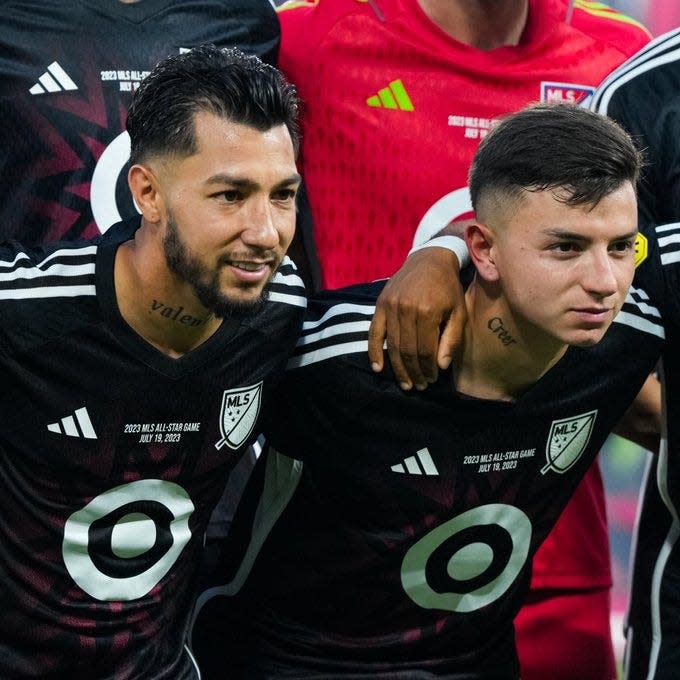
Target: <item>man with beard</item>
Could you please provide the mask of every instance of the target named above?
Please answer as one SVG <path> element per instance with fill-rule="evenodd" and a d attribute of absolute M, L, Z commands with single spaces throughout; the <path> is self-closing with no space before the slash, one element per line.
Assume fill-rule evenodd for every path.
<path fill-rule="evenodd" d="M 203 532 L 228 476 L 257 433 L 257 423 L 298 333 L 305 301 L 300 280 L 285 253 L 295 229 L 295 196 L 300 181 L 295 162 L 298 141 L 296 92 L 275 69 L 242 52 L 207 46 L 164 60 L 145 79 L 133 99 L 127 122 L 132 152 L 128 183 L 141 214 L 92 241 L 64 242 L 29 248 L 12 241 L 0 245 L 0 369 L 3 375 L 0 475 L 0 574 L 1 578 L 0 677 L 196 679 L 198 672 L 184 641 Z"/>

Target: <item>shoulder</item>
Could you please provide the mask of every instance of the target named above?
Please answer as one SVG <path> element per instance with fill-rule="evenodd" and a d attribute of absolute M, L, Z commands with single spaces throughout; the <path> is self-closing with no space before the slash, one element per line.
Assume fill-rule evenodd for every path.
<path fill-rule="evenodd" d="M 4 322 L 0 325 L 1 344 L 6 351 L 40 343 L 46 338 L 63 332 L 72 323 L 81 323 L 78 303 L 84 302 L 88 310 L 96 307 L 96 280 L 95 276 L 97 245 L 90 241 L 57 243 L 29 249 L 13 241 L 0 245 L 0 314 Z"/>
<path fill-rule="evenodd" d="M 50 289 L 89 283 L 94 284 L 94 277 L 97 245 L 95 241 L 60 242 L 34 247 L 26 247 L 15 241 L 8 241 L 0 245 L 0 287 L 2 299 L 15 298 L 21 295 L 27 298 L 49 295 Z"/>
<path fill-rule="evenodd" d="M 318 364 L 333 359 L 349 358 L 353 362 L 358 354 L 363 362 L 368 368 L 368 360 L 366 354 L 368 347 L 368 331 L 375 309 L 376 299 L 385 282 L 381 281 L 368 284 L 364 284 L 322 293 L 310 299 L 300 338 L 289 363 L 289 369 Z"/>
<path fill-rule="evenodd" d="M 677 97 L 680 90 L 680 28 L 658 37 L 637 53 L 609 75 L 598 88 L 594 96 L 592 108 L 602 113 L 608 113 L 612 99 L 631 96 L 642 104 L 652 97 L 657 107 L 659 100 L 663 101 Z"/>
<path fill-rule="evenodd" d="M 651 40 L 651 34 L 641 23 L 603 3 L 590 0 L 576 0 L 573 7 L 573 13 L 571 19 L 571 25 L 583 33 L 600 42 L 620 51 L 626 57 L 630 57 L 644 47 Z"/>
<path fill-rule="evenodd" d="M 370 23 L 380 23 L 379 11 L 374 4 L 370 3 L 366 0 L 289 0 L 277 8 L 282 35 L 282 59 L 289 53 L 299 53 L 309 59 L 313 59 L 309 52 L 310 46 L 316 45 L 327 36 L 338 23 L 347 18 L 355 18 L 360 21 L 365 19 Z"/>

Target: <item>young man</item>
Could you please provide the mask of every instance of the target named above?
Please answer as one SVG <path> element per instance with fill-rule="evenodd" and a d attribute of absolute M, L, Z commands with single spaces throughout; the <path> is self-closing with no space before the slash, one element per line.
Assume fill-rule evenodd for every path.
<path fill-rule="evenodd" d="M 651 39 L 648 31 L 630 18 L 591 0 L 294 0 L 280 8 L 281 34 L 280 67 L 298 88 L 306 106 L 302 122 L 302 168 L 315 225 L 306 245 L 317 256 L 323 286 L 333 288 L 393 275 L 414 242 L 420 243 L 455 219 L 467 218 L 471 210 L 467 180 L 470 163 L 481 139 L 498 119 L 533 102 L 586 102 L 604 78 Z M 534 564 L 531 600 L 517 623 L 524 680 L 599 680 L 615 675 L 609 608 L 611 577 L 604 491 L 598 465 L 593 465 Z M 416 280 L 410 300 L 421 295 L 426 305 L 442 298 L 442 289 L 423 291 Z M 600 626 L 585 645 L 580 630 Z M 415 385 L 428 384 L 414 361 Z M 549 644 L 554 649 L 548 665 L 542 652 Z M 397 361 L 394 374 L 409 385 Z M 560 675 L 561 658 L 570 668 Z"/>
<path fill-rule="evenodd" d="M 606 119 L 572 105 L 533 107 L 505 119 L 481 143 L 471 171 L 470 189 L 477 219 L 465 236 L 477 272 L 465 295 L 469 322 L 451 369 L 425 392 L 405 393 L 387 377 L 374 374 L 362 355 L 380 283 L 328 293 L 314 299 L 280 393 L 279 405 L 266 419 L 265 430 L 273 448 L 262 461 L 235 527 L 250 544 L 245 561 L 224 581 L 201 597 L 192 641 L 208 677 L 220 677 L 245 648 L 245 678 L 439 678 L 477 680 L 520 677 L 512 623 L 526 595 L 531 575 L 531 561 L 612 428 L 632 400 L 657 358 L 663 332 L 650 301 L 625 297 L 633 276 L 638 155 L 626 133 Z M 232 616 L 235 602 L 225 596 L 239 593 L 241 612 L 231 629 L 219 624 L 220 615 Z M 242 642 L 244 620 L 253 626 Z M 616 317 L 606 340 L 596 346 Z"/>
<path fill-rule="evenodd" d="M 274 68 L 239 52 L 203 47 L 162 61 L 143 82 L 132 101 L 127 123 L 132 152 L 129 186 L 142 214 L 93 241 L 63 242 L 29 249 L 13 241 L 0 246 L 0 368 L 3 378 L 0 437 L 0 578 L 0 673 L 1 677 L 124 678 L 184 679 L 199 677 L 184 640 L 205 525 L 231 470 L 255 436 L 260 411 L 268 402 L 299 330 L 305 298 L 291 262 L 283 260 L 295 228 L 297 100 L 294 90 Z"/>
<path fill-rule="evenodd" d="M 675 680 L 680 666 L 680 612 L 677 601 L 679 587 L 680 546 L 677 539 L 680 534 L 680 489 L 679 448 L 680 368 L 677 362 L 677 338 L 680 331 L 680 304 L 678 297 L 677 263 L 680 259 L 680 224 L 680 127 L 680 30 L 675 30 L 660 37 L 617 71 L 598 89 L 592 103 L 594 109 L 615 119 L 631 133 L 645 150 L 647 165 L 640 184 L 639 215 L 641 225 L 662 224 L 657 230 L 664 255 L 659 267 L 666 285 L 662 291 L 669 310 L 665 316 L 669 338 L 661 372 L 665 387 L 666 429 L 659 455 L 650 461 L 636 532 L 630 602 L 626 625 L 626 650 L 625 671 L 627 680 Z"/>
<path fill-rule="evenodd" d="M 76 2 L 17 0 L 0 0 L 2 27 L 0 35 L 0 165 L 0 240 L 15 238 L 27 244 L 95 236 L 117 222 L 138 214 L 126 181 L 130 143 L 125 127 L 125 113 L 142 78 L 163 58 L 205 43 L 238 48 L 274 65 L 280 37 L 275 11 L 268 0 L 203 0 L 197 3 L 180 0 L 84 0 Z"/>

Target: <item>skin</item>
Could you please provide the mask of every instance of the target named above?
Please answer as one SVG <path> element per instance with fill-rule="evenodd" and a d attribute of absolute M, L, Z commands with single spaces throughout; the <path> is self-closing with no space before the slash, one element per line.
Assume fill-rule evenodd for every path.
<path fill-rule="evenodd" d="M 418 0 L 418 3 L 431 20 L 452 37 L 460 42 L 485 51 L 504 46 L 518 45 L 528 17 L 528 0 Z"/>
<path fill-rule="evenodd" d="M 450 365 L 454 351 L 460 343 L 462 329 L 466 321 L 462 293 L 450 290 L 451 271 L 457 276 L 459 265 L 456 256 L 444 249 L 431 248 L 429 253 L 419 251 L 410 256 L 399 271 L 391 278 L 377 302 L 376 311 L 369 333 L 369 356 L 373 370 L 379 373 L 384 367 L 383 344 L 387 347 L 390 362 L 400 386 L 407 391 L 413 387 L 421 391 L 437 379 L 439 369 L 445 370 Z M 443 31 L 459 42 L 485 51 L 519 44 L 528 19 L 528 0 L 417 0 L 424 13 Z M 565 20 L 569 18 L 572 3 L 566 3 Z M 428 269 L 427 281 L 421 275 L 424 266 Z"/>
<path fill-rule="evenodd" d="M 124 320 L 142 337 L 168 356 L 179 357 L 202 343 L 214 333 L 222 322 L 221 314 L 256 306 L 292 240 L 295 228 L 295 196 L 301 181 L 296 169 L 294 148 L 287 128 L 283 125 L 261 132 L 205 111 L 193 114 L 197 152 L 187 158 L 169 155 L 151 158 L 130 168 L 128 180 L 133 196 L 142 213 L 141 225 L 134 239 L 120 246 L 116 258 L 114 274 L 119 307 Z M 182 324 L 157 312 L 159 301 L 165 306 L 184 309 L 182 314 L 198 321 L 195 325 Z"/>
<path fill-rule="evenodd" d="M 586 347 L 599 342 L 622 306 L 634 275 L 634 242 L 637 231 L 636 197 L 632 184 L 626 183 L 594 205 L 568 206 L 551 191 L 525 192 L 513 208 L 493 208 L 487 216 L 486 224 L 478 223 L 468 227 L 464 236 L 478 273 L 465 295 L 469 322 L 465 326 L 462 348 L 455 360 L 457 389 L 473 396 L 498 399 L 512 399 L 534 383 L 562 357 L 569 345 Z"/>

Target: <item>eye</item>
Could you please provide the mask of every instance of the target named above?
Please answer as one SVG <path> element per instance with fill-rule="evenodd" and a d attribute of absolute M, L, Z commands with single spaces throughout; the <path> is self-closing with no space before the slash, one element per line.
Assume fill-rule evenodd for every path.
<path fill-rule="evenodd" d="M 633 250 L 634 248 L 635 239 L 630 238 L 620 241 L 616 241 L 610 246 L 610 250 L 617 253 L 626 253 Z"/>
<path fill-rule="evenodd" d="M 286 188 L 275 191 L 272 195 L 272 197 L 274 200 L 286 202 L 293 201 L 297 194 L 297 190 L 290 188 Z"/>
<path fill-rule="evenodd" d="M 240 191 L 233 189 L 232 190 L 228 190 L 221 192 L 218 196 L 228 203 L 236 202 L 242 199 L 243 195 Z"/>
<path fill-rule="evenodd" d="M 577 252 L 581 250 L 580 246 L 576 242 L 570 241 L 561 241 L 561 242 L 554 244 L 550 246 L 550 250 L 559 253 L 568 253 Z"/>

